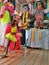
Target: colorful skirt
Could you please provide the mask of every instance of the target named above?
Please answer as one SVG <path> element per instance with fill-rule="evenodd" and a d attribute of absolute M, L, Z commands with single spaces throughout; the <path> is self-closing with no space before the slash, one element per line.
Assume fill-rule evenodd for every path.
<path fill-rule="evenodd" d="M 5 39 L 6 37 L 9 41 L 10 40 L 14 42 L 17 42 L 17 40 L 15 36 L 10 33 L 9 33 L 5 35 Z"/>
<path fill-rule="evenodd" d="M 16 45 L 14 50 L 16 50 L 20 49 L 21 45 L 21 40 L 19 35 L 15 34 L 13 35 L 17 40 Z M 13 50 L 15 42 L 12 41 L 14 40 L 11 40 L 9 48 L 9 50 Z M 5 39 L 5 47 L 6 47 L 8 43 L 8 39 Z M 13 37 L 12 36 L 12 38 L 13 38 Z"/>

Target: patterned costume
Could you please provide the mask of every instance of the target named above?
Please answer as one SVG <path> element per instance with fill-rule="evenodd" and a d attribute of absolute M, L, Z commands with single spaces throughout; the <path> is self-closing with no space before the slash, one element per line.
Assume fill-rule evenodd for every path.
<path fill-rule="evenodd" d="M 6 26 L 10 21 L 10 14 L 13 15 L 12 13 L 14 12 L 14 6 L 9 4 L 9 3 L 5 1 L 3 2 L 5 3 L 0 3 L 0 45 L 3 46 L 4 46 L 5 38 L 4 40 L 4 35 L 6 27 Z M 12 11 L 11 9 L 12 7 Z M 7 4 L 8 3 L 8 6 Z M 2 28 L 2 29 L 1 30 L 1 28 Z"/>

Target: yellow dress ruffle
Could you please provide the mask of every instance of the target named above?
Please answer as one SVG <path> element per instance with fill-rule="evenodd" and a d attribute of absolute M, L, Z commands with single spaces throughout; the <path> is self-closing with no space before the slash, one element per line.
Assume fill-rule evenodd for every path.
<path fill-rule="evenodd" d="M 17 42 L 17 40 L 14 35 L 13 35 L 10 33 L 9 33 L 5 35 L 5 39 L 6 38 L 14 42 Z"/>
<path fill-rule="evenodd" d="M 11 31 L 12 33 L 16 33 L 17 26 L 13 27 L 12 27 Z"/>
<path fill-rule="evenodd" d="M 17 26 L 13 27 L 12 27 L 11 31 L 12 32 L 5 35 L 5 39 L 6 38 L 14 42 L 17 42 L 17 40 L 15 36 L 11 34 L 12 33 L 16 33 Z"/>

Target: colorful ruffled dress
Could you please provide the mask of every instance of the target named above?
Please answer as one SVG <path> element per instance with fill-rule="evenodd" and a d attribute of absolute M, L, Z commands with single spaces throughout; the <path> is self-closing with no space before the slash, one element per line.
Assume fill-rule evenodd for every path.
<path fill-rule="evenodd" d="M 14 43 L 16 42 L 16 45 L 15 50 L 20 48 L 21 44 L 20 37 L 21 36 L 17 35 L 18 31 L 17 26 L 13 27 L 12 28 L 10 24 L 8 24 L 6 28 L 5 34 L 5 38 L 9 40 L 11 40 L 10 45 L 9 49 L 10 48 L 11 51 L 14 47 Z M 13 34 L 14 33 L 16 34 Z"/>

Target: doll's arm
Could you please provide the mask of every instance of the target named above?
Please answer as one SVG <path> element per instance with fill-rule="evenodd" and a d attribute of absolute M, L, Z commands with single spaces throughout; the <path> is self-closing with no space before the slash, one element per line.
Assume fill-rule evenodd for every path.
<path fill-rule="evenodd" d="M 5 6 L 3 5 L 0 12 L 0 17 L 3 17 L 5 10 Z"/>
<path fill-rule="evenodd" d="M 14 14 L 14 5 L 10 3 L 7 2 L 6 5 L 6 9 L 9 10 L 9 11 L 11 15 Z"/>

